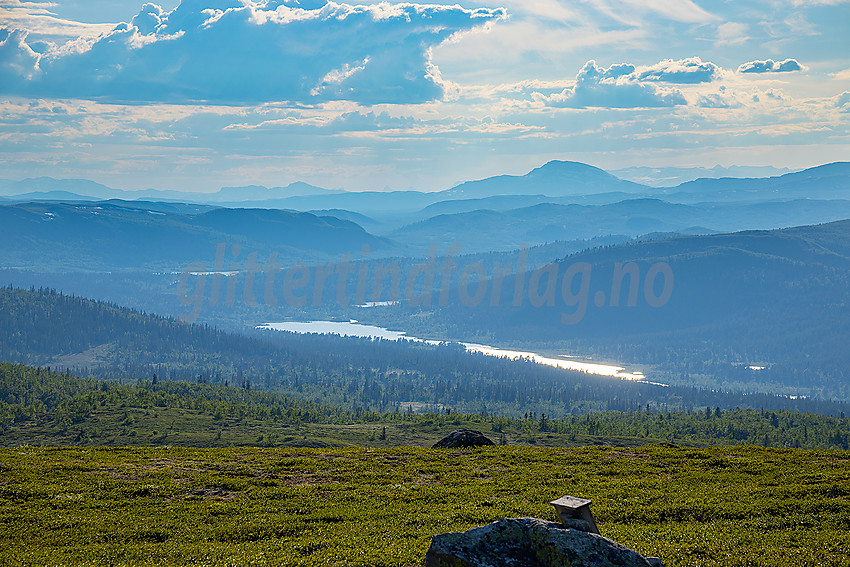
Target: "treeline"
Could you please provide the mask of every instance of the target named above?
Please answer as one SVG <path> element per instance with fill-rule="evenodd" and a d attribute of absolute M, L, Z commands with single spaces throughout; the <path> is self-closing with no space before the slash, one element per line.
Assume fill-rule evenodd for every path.
<path fill-rule="evenodd" d="M 734 444 L 813 449 L 850 449 L 850 419 L 844 416 L 833 417 L 787 410 L 774 411 L 747 409 L 722 410 L 718 407 L 694 412 L 662 412 L 647 407 L 644 411 L 610 412 L 552 420 L 543 415 L 530 417 L 530 426 L 524 427 L 528 433 L 554 432 L 567 435 L 572 438 L 583 435 L 607 438 L 625 437 L 663 440 L 673 443 L 686 443 L 719 445 Z M 497 420 L 497 429 L 515 427 L 518 420 Z"/>
<path fill-rule="evenodd" d="M 223 332 L 207 326 L 187 324 L 107 304 L 64 295 L 50 290 L 25 290 L 0 288 L 0 359 L 30 364 L 53 365 L 52 358 L 103 346 L 105 360 L 97 364 L 70 367 L 71 374 L 126 383 L 143 381 L 177 382 L 236 387 L 243 390 L 273 392 L 364 412 L 392 412 L 411 404 L 516 417 L 530 411 L 558 417 L 597 411 L 632 411 L 647 405 L 688 412 L 701 407 L 749 407 L 773 410 L 797 410 L 836 415 L 850 409 L 845 403 L 757 394 L 741 394 L 694 387 L 667 387 L 589 375 L 581 372 L 558 369 L 523 360 L 514 361 L 466 352 L 461 345 L 310 335 L 255 330 L 247 335 Z"/>
<path fill-rule="evenodd" d="M 267 431 L 275 428 L 313 424 L 371 424 L 382 429 L 381 437 L 386 438 L 387 425 L 403 431 L 442 431 L 459 427 L 480 429 L 499 442 L 534 444 L 552 439 L 565 444 L 666 442 L 693 445 L 747 444 L 778 447 L 850 449 L 850 420 L 846 416 L 832 417 L 798 411 L 706 408 L 691 412 L 667 411 L 649 405 L 627 412 L 606 412 L 553 419 L 544 413 L 528 412 L 514 419 L 481 413 L 463 414 L 449 409 L 421 414 L 400 410 L 381 412 L 346 409 L 267 392 L 197 383 L 165 382 L 154 378 L 130 384 L 81 377 L 20 364 L 0 363 L 0 445 L 13 432 L 43 426 L 64 433 L 84 430 L 86 437 L 76 436 L 76 442 L 98 439 L 105 444 L 121 438 L 152 444 L 169 441 L 169 431 L 175 429 L 174 410 L 197 416 L 208 426 L 224 429 L 230 424 L 248 423 Z M 253 440 L 274 447 L 279 435 Z M 396 438 L 396 444 L 405 444 L 405 437 Z M 134 417 L 143 411 L 147 420 Z"/>

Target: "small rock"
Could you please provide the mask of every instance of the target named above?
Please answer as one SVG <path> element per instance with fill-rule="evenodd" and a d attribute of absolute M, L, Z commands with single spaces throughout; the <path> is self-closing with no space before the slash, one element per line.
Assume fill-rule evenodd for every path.
<path fill-rule="evenodd" d="M 494 443 L 480 432 L 478 431 L 464 429 L 454 431 L 433 445 L 433 448 L 453 448 L 472 447 L 494 445 Z"/>
<path fill-rule="evenodd" d="M 510 566 L 541 567 L 664 567 L 658 558 L 649 559 L 618 543 L 599 535 L 562 527 L 558 524 L 534 518 L 513 518 L 502 520 L 464 532 L 440 534 L 434 537 L 425 558 L 425 567 L 505 567 Z"/>

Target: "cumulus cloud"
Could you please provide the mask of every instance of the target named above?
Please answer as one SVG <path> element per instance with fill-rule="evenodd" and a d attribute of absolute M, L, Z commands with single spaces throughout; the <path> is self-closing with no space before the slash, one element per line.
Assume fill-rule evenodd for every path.
<path fill-rule="evenodd" d="M 741 104 L 734 93 L 730 93 L 725 86 L 720 86 L 717 93 L 705 93 L 698 96 L 697 102 L 697 106 L 703 108 L 724 109 L 739 108 Z"/>
<path fill-rule="evenodd" d="M 793 99 L 778 89 L 772 88 L 765 90 L 754 88 L 747 90 L 730 89 L 721 85 L 716 93 L 702 93 L 697 97 L 696 106 L 701 108 L 722 109 L 734 109 L 745 108 L 749 110 L 762 110 L 782 108 L 787 108 L 794 103 Z"/>
<path fill-rule="evenodd" d="M 740 103 L 720 93 L 707 93 L 698 97 L 697 106 L 702 108 L 725 109 L 737 108 L 741 106 Z"/>
<path fill-rule="evenodd" d="M 841 112 L 850 113 L 850 91 L 846 91 L 838 95 L 835 99 L 835 105 Z"/>
<path fill-rule="evenodd" d="M 666 59 L 654 65 L 637 68 L 631 75 L 636 81 L 654 81 L 684 84 L 692 84 L 710 82 L 718 77 L 721 69 L 715 64 L 709 61 L 704 62 L 698 57 L 679 60 Z"/>
<path fill-rule="evenodd" d="M 753 74 L 774 73 L 789 72 L 804 71 L 807 69 L 795 59 L 786 59 L 783 61 L 775 61 L 771 59 L 765 60 L 756 60 L 742 64 L 738 68 L 738 73 Z"/>
<path fill-rule="evenodd" d="M 96 38 L 73 41 L 33 57 L 33 51 L 19 32 L 5 31 L 0 38 L 0 76 L 4 77 L 0 90 L 7 94 L 140 102 L 209 101 L 219 103 L 242 103 L 284 101 L 313 103 L 328 100 L 353 100 L 364 104 L 421 102 L 443 98 L 447 86 L 430 60 L 430 48 L 465 31 L 506 17 L 504 9 L 466 9 L 456 6 L 413 4 L 350 5 L 334 3 L 303 2 L 293 7 L 286 1 L 246 2 L 239 0 L 183 0 L 176 9 L 166 13 L 156 4 L 146 4 L 133 19 Z"/>
<path fill-rule="evenodd" d="M 38 72 L 38 66 L 39 54 L 32 50 L 26 42 L 27 33 L 22 31 L 0 28 L 0 61 L 2 65 L 0 69 L 0 84 L 10 84 L 23 80 L 31 80 Z"/>
<path fill-rule="evenodd" d="M 548 106 L 577 108 L 596 107 L 621 108 L 666 107 L 687 104 L 681 92 L 671 89 L 664 89 L 638 82 L 637 75 L 638 71 L 634 66 L 627 64 L 612 65 L 608 68 L 602 68 L 596 65 L 595 61 L 591 60 L 584 65 L 577 75 L 575 84 L 558 93 L 547 95 L 535 93 L 534 99 Z"/>
<path fill-rule="evenodd" d="M 772 101 L 780 102 L 783 101 L 787 101 L 788 99 L 782 91 L 777 89 L 769 89 L 765 91 L 753 91 L 751 98 L 752 102 L 757 103 L 766 103 Z"/>

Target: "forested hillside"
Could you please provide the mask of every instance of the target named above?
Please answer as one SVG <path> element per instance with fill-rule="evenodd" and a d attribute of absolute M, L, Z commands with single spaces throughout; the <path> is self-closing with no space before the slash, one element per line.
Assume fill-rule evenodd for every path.
<path fill-rule="evenodd" d="M 152 269 L 179 270 L 194 262 L 205 262 L 212 268 L 218 243 L 237 244 L 248 252 L 266 256 L 274 250 L 281 262 L 318 261 L 336 258 L 344 252 L 359 252 L 363 244 L 375 251 L 394 249 L 394 245 L 367 232 L 354 222 L 303 212 L 257 209 L 213 209 L 203 206 L 164 206 L 158 203 L 112 201 L 93 203 L 64 203 L 34 202 L 0 206 L 0 235 L 5 245 L 0 254 L 0 263 L 6 266 L 29 267 L 40 271 L 67 270 L 104 271 L 126 269 Z"/>
<path fill-rule="evenodd" d="M 48 290 L 23 290 L 4 288 L 0 291 L 0 360 L 57 366 L 57 361 L 77 360 L 76 364 L 67 364 L 77 374 L 126 382 L 152 379 L 207 383 L 273 391 L 359 410 L 390 411 L 413 404 L 513 416 L 535 411 L 556 417 L 596 410 L 635 410 L 648 404 L 658 408 L 692 410 L 699 407 L 793 409 L 838 415 L 845 406 L 819 400 L 724 392 L 713 389 L 667 387 L 615 379 L 544 366 L 525 360 L 514 361 L 468 353 L 460 345 L 432 345 L 420 342 L 378 340 L 256 331 L 250 336 L 223 332 L 206 326 L 189 325 L 111 305 L 67 296 Z"/>
<path fill-rule="evenodd" d="M 850 327 L 850 220 L 815 226 L 704 236 L 684 236 L 599 248 L 575 254 L 530 273 L 503 278 L 498 301 L 492 301 L 494 281 L 487 282 L 487 294 L 475 306 L 456 298 L 461 294 L 449 294 L 453 301 L 446 307 L 428 309 L 428 317 L 421 316 L 422 307 L 408 310 L 410 317 L 402 322 L 403 312 L 397 312 L 398 325 L 416 333 L 431 320 L 436 325 L 448 325 L 449 333 L 507 344 L 564 344 L 579 352 L 595 352 L 620 361 L 658 365 L 675 384 L 712 384 L 728 387 L 827 397 L 850 398 L 850 351 L 845 346 Z M 521 303 L 516 303 L 516 286 L 520 286 Z"/>

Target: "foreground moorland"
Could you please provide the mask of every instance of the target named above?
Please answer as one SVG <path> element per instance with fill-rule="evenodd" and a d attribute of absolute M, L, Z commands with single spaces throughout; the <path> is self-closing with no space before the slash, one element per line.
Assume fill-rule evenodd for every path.
<path fill-rule="evenodd" d="M 560 449 L 497 447 L 477 450 L 381 449 L 332 449 L 42 448 L 26 447 L 0 450 L 0 563 L 7 565 L 315 565 L 407 566 L 421 564 L 432 534 L 480 525 L 502 517 L 532 516 L 555 519 L 549 501 L 566 493 L 590 498 L 602 533 L 646 554 L 659 555 L 669 566 L 846 565 L 850 562 L 850 454 L 845 452 L 734 447 L 707 449 L 649 446 L 636 449 L 592 448 Z"/>

